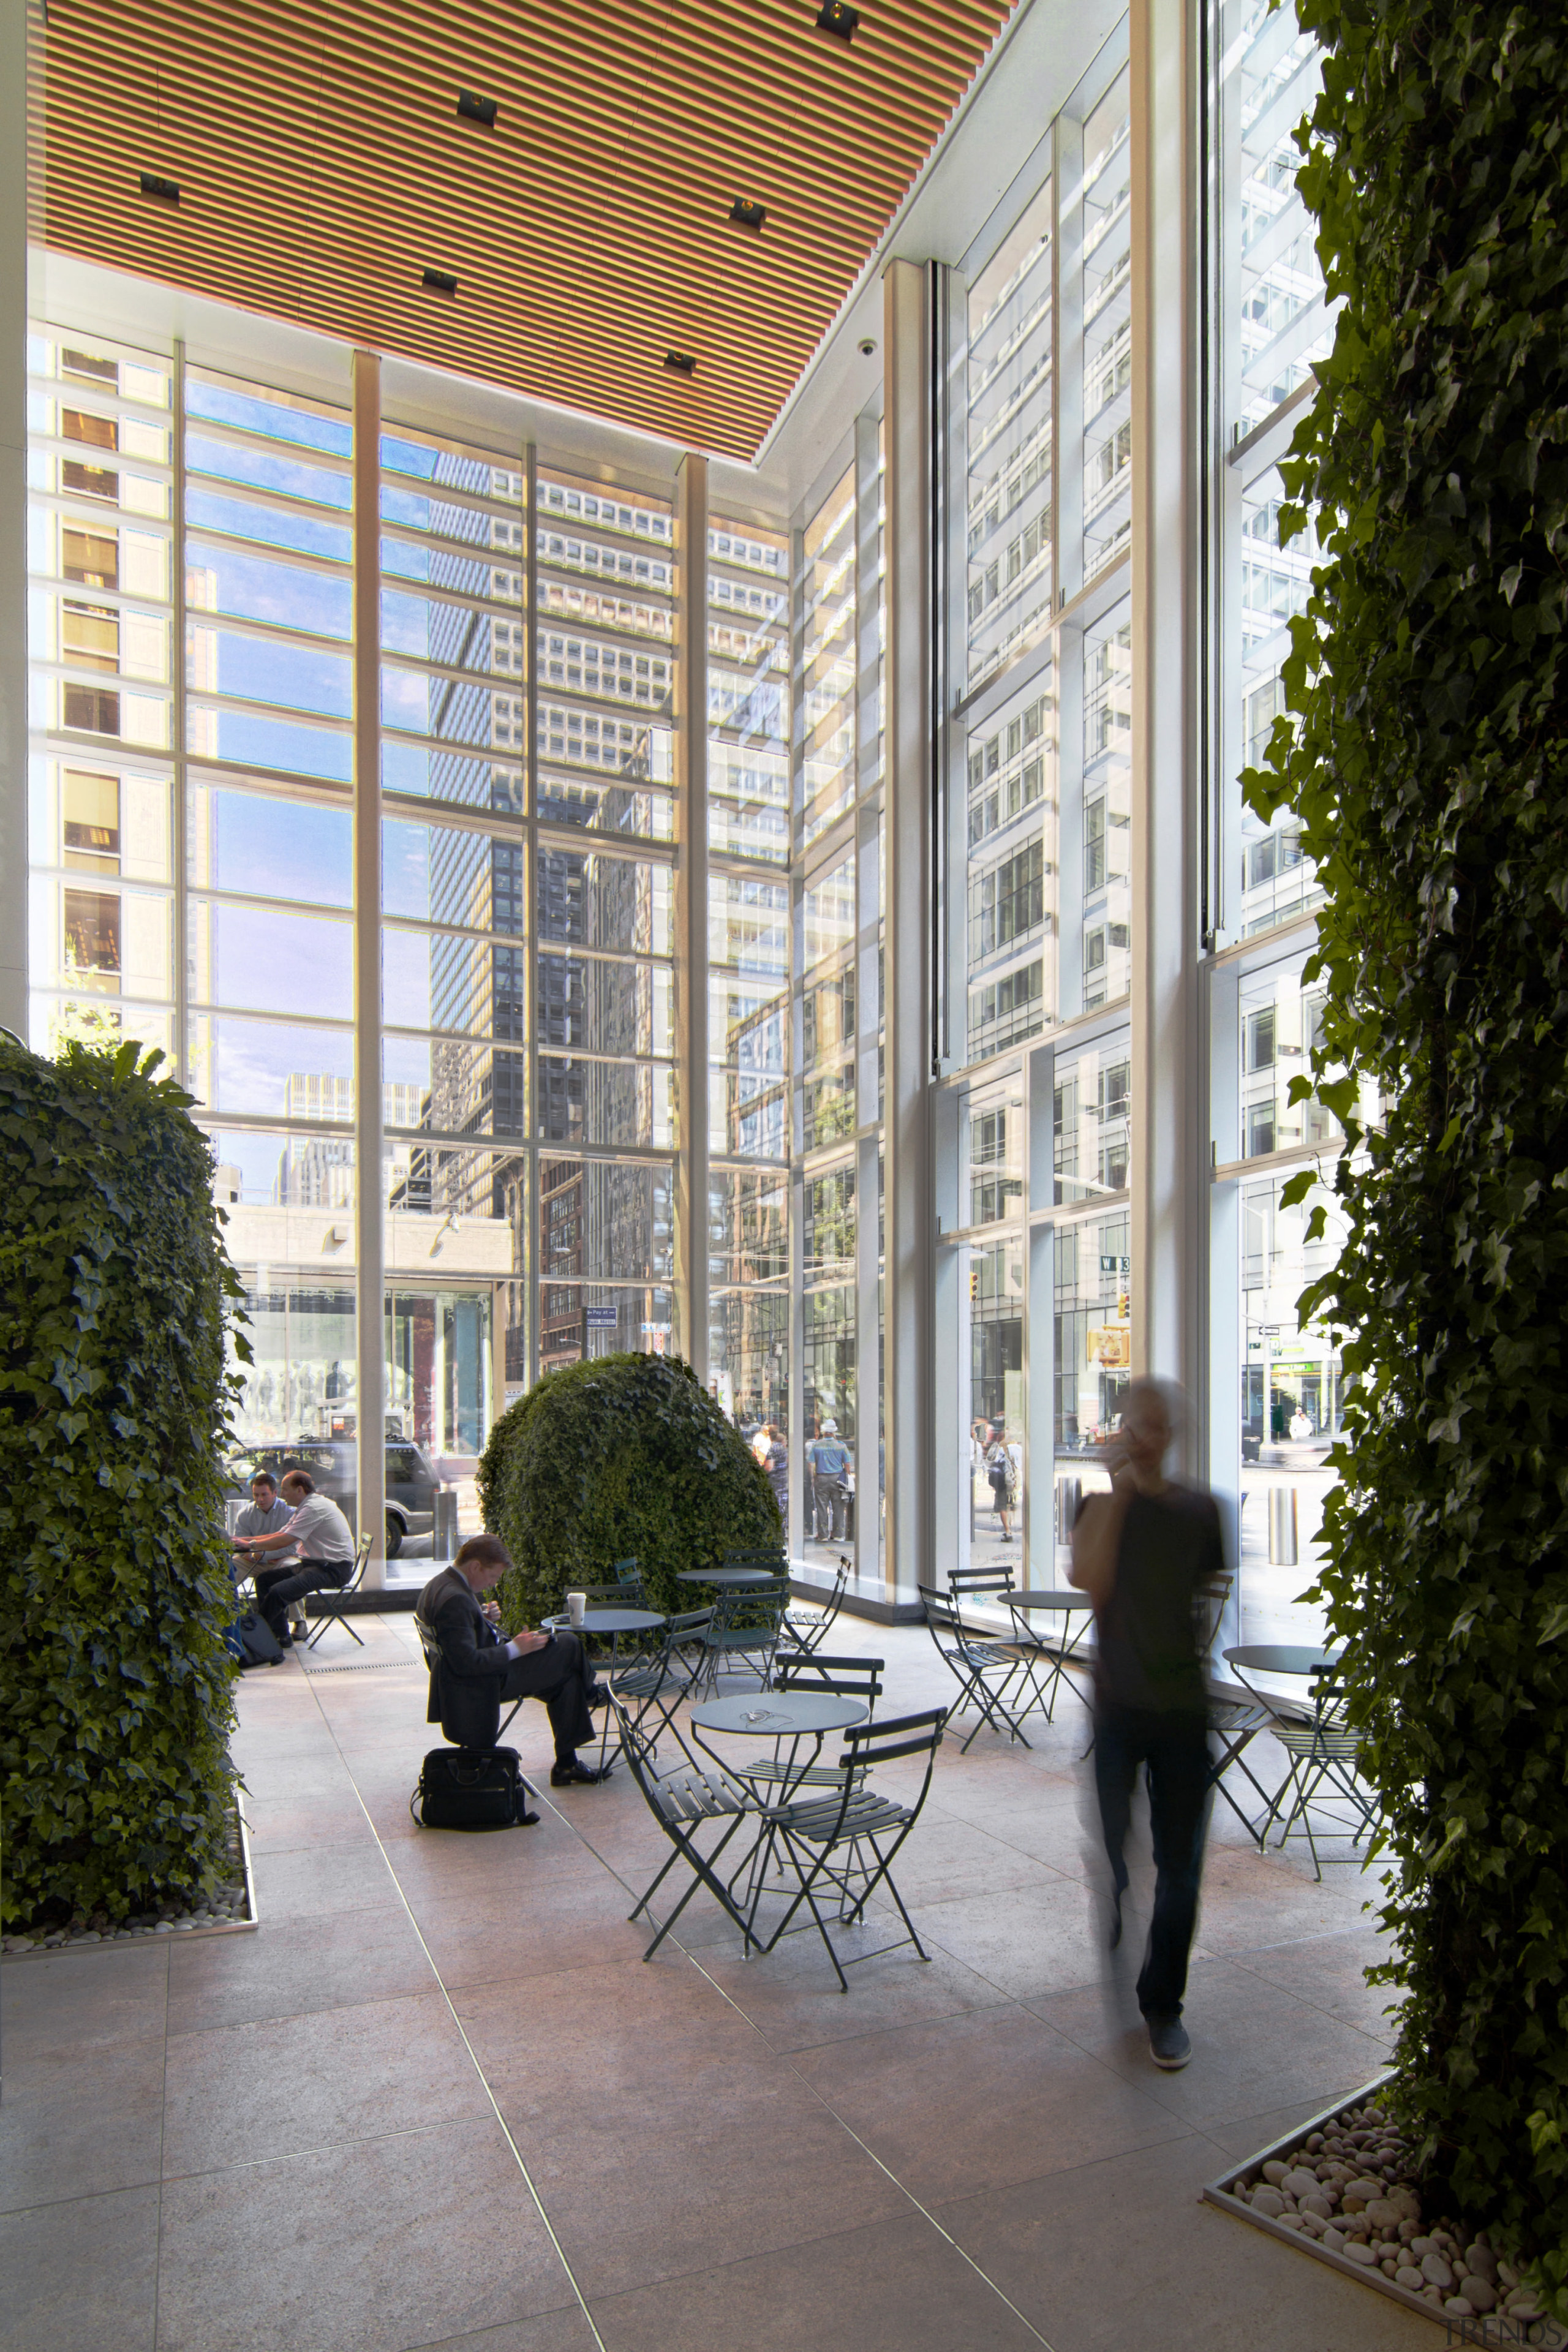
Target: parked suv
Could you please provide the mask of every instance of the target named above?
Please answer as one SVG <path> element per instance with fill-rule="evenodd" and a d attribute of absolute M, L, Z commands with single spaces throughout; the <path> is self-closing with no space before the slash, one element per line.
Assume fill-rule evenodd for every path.
<path fill-rule="evenodd" d="M 309 1440 L 291 1444 L 267 1444 L 244 1448 L 226 1465 L 233 1493 L 246 1493 L 251 1477 L 263 1469 L 279 1480 L 290 1467 L 307 1471 L 318 1490 L 337 1504 L 357 1533 L 357 1445 L 351 1440 Z M 436 1496 L 441 1485 L 425 1454 L 416 1444 L 388 1440 L 385 1448 L 385 1554 L 391 1559 L 398 1555 L 406 1538 L 433 1531 Z"/>

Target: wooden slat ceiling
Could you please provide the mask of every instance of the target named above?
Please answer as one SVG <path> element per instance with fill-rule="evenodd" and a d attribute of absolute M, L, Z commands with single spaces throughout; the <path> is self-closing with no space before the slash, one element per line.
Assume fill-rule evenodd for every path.
<path fill-rule="evenodd" d="M 817 27 L 818 0 L 513 0 L 489 7 L 441 0 L 50 0 L 46 30 L 35 16 L 32 154 L 44 159 L 43 231 L 48 246 L 716 453 L 750 459 L 1010 12 L 1011 0 L 858 0 L 859 26 L 848 43 Z M 456 115 L 459 89 L 499 102 L 493 130 Z M 178 209 L 139 193 L 144 172 L 178 184 Z M 729 223 L 737 196 L 766 206 L 760 234 Z M 455 299 L 423 289 L 426 267 L 458 279 Z M 664 367 L 670 349 L 696 359 L 689 380 Z"/>

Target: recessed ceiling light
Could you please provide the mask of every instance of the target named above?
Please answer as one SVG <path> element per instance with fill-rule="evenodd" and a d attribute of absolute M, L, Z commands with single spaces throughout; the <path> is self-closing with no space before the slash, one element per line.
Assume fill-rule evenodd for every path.
<path fill-rule="evenodd" d="M 849 43 L 861 22 L 858 12 L 840 0 L 825 0 L 816 19 L 818 28 Z"/>
<path fill-rule="evenodd" d="M 422 283 L 424 289 L 449 299 L 456 297 L 458 286 L 457 276 L 426 267 L 423 271 Z"/>
<path fill-rule="evenodd" d="M 733 202 L 728 217 L 731 223 L 755 232 L 761 232 L 766 218 L 765 207 L 755 201 L 742 197 L 736 197 Z"/>
<path fill-rule="evenodd" d="M 180 188 L 178 184 L 169 179 L 149 173 L 142 173 L 139 179 L 140 193 L 144 196 L 174 206 L 180 204 Z"/>
<path fill-rule="evenodd" d="M 499 111 L 499 101 L 463 90 L 458 93 L 456 109 L 458 117 L 478 122 L 488 128 L 495 128 Z"/>
<path fill-rule="evenodd" d="M 671 350 L 664 355 L 663 365 L 668 371 L 689 378 L 695 375 L 697 363 L 695 356 Z"/>

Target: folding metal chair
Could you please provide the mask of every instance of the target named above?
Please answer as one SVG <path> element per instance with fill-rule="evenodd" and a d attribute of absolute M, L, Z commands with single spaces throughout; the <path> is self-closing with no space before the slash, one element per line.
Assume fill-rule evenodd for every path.
<path fill-rule="evenodd" d="M 716 1689 L 722 1661 L 749 1662 L 764 1690 L 770 1687 L 772 1668 L 783 1617 L 789 1601 L 789 1580 L 785 1575 L 762 1584 L 727 1588 L 719 1594 L 703 1642 L 707 1660 L 702 1686 L 710 1695 Z"/>
<path fill-rule="evenodd" d="M 647 1962 L 675 1924 L 700 1885 L 706 1887 L 742 1935 L 744 1953 L 756 1942 L 749 1913 L 737 1903 L 715 1865 L 743 1822 L 761 1822 L 763 1809 L 742 1783 L 715 1767 L 703 1768 L 689 1760 L 668 1772 L 659 1773 L 652 1744 L 643 1738 L 627 1707 L 612 1693 L 625 1759 L 649 1811 L 674 1849 L 628 1916 L 632 1921 L 649 1909 L 653 1897 L 677 1863 L 684 1860 L 692 1874 L 690 1883 L 642 1955 Z M 713 1821 L 728 1824 L 709 1854 L 702 1853 L 696 1841 L 703 1825 Z"/>
<path fill-rule="evenodd" d="M 781 1631 L 796 1651 L 808 1653 L 819 1649 L 838 1615 L 850 1570 L 849 1558 L 841 1555 L 832 1587 L 818 1607 L 807 1617 L 798 1617 L 793 1610 L 785 1615 Z"/>
<path fill-rule="evenodd" d="M 1342 1686 L 1323 1676 L 1311 1685 L 1312 1715 L 1309 1720 L 1271 1709 L 1270 1729 L 1286 1752 L 1289 1766 L 1286 1780 L 1271 1804 L 1259 1842 L 1264 1843 L 1289 1790 L 1292 1799 L 1278 1843 L 1281 1849 L 1289 1836 L 1305 1834 L 1313 1857 L 1316 1878 L 1321 1881 L 1321 1863 L 1312 1828 L 1310 1807 L 1314 1804 L 1349 1806 L 1355 1825 L 1349 1832 L 1352 1849 L 1359 1848 L 1361 1837 L 1375 1829 L 1379 1806 L 1359 1786 L 1355 1769 L 1362 1736 L 1349 1727 L 1345 1716 Z M 1330 1793 L 1326 1798 L 1319 1793 L 1326 1784 Z M 1331 1862 L 1350 1859 L 1331 1855 Z"/>
<path fill-rule="evenodd" d="M 1218 1746 L 1211 1750 L 1207 1784 L 1226 1801 L 1250 1835 L 1262 1846 L 1275 1801 L 1265 1790 L 1243 1758 L 1243 1751 L 1260 1732 L 1270 1730 L 1276 1718 L 1269 1709 L 1255 1702 L 1210 1697 L 1207 1706 L 1208 1727 Z M 1263 1805 L 1262 1827 L 1249 1818 L 1224 1780 L 1233 1766 L 1244 1775 Z"/>
<path fill-rule="evenodd" d="M 373 1534 L 368 1530 L 360 1536 L 351 1577 L 342 1587 L 300 1595 L 305 1613 L 306 1633 L 303 1645 L 308 1649 L 314 1649 L 330 1622 L 340 1618 L 358 1647 L 364 1645 L 342 1605 L 349 1596 L 359 1590 L 373 1543 Z M 311 1602 L 316 1604 L 317 1624 L 310 1630 Z"/>
<path fill-rule="evenodd" d="M 704 1664 L 703 1642 L 713 1615 L 711 1608 L 684 1612 L 668 1621 L 656 1651 L 633 1662 L 611 1679 L 610 1689 L 622 1703 L 635 1705 L 634 1724 L 652 1751 L 661 1732 L 668 1729 L 689 1759 L 694 1761 L 674 1719 L 678 1706 L 692 1690 Z M 651 1713 L 658 1726 L 649 1737 L 642 1729 Z"/>
<path fill-rule="evenodd" d="M 795 1870 L 799 1888 L 762 1948 L 771 1952 L 785 1933 L 804 1903 L 835 1966 L 842 1992 L 849 1990 L 845 1968 L 912 1943 L 921 1961 L 929 1959 L 891 1874 L 891 1865 L 921 1814 L 930 1787 L 935 1751 L 942 1743 L 948 1711 L 934 1709 L 848 1730 L 837 1769 L 837 1792 L 791 1803 L 766 1814 L 766 1824 L 777 1852 Z M 819 1888 L 834 1889 L 840 1923 L 850 1926 L 863 1919 L 869 1897 L 885 1883 L 907 1932 L 873 1951 L 840 1958 L 816 1898 Z M 924 1755 L 925 1772 L 915 1801 L 907 1804 L 884 1797 L 865 1786 L 866 1776 L 879 1764 Z M 838 1865 L 834 1859 L 848 1847 L 850 1861 Z M 871 1867 L 863 1860 L 863 1847 L 876 1858 Z"/>
<path fill-rule="evenodd" d="M 427 1668 L 434 1673 L 440 1662 L 440 1652 L 438 1641 L 434 1630 L 416 1610 L 414 1613 L 414 1622 Z M 523 1702 L 523 1697 L 516 1698 L 498 1730 L 496 1740 L 497 1746 Z"/>
<path fill-rule="evenodd" d="M 773 1688 L 780 1692 L 800 1690 L 862 1700 L 871 1719 L 881 1693 L 885 1662 L 880 1659 L 830 1656 L 816 1652 L 782 1654 L 775 1663 Z M 840 1777 L 839 1766 L 818 1764 L 794 1769 L 778 1753 L 784 1740 L 775 1740 L 773 1755 L 735 1768 L 737 1776 L 749 1784 L 837 1787 Z"/>
<path fill-rule="evenodd" d="M 999 1732 L 1005 1726 L 1010 1737 L 1030 1746 L 1006 1702 L 1013 1683 L 1025 1669 L 1016 1647 L 979 1640 L 965 1628 L 952 1601 L 931 1588 L 917 1587 L 925 1610 L 926 1623 L 939 1654 L 962 1685 L 961 1697 L 951 1712 L 963 1713 L 973 1699 L 982 1717 L 959 1751 L 964 1754 L 984 1723 Z M 987 1677 L 1000 1675 L 1000 1682 L 994 1688 Z"/>

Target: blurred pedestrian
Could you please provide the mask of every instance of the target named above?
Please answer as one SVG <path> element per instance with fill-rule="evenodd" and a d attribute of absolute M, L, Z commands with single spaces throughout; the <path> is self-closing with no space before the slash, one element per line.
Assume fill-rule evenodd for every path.
<path fill-rule="evenodd" d="M 846 1527 L 848 1475 L 852 1466 L 852 1455 L 838 1435 L 837 1422 L 830 1417 L 822 1422 L 820 1434 L 810 1449 L 816 1540 L 835 1543 L 844 1538 Z"/>
<path fill-rule="evenodd" d="M 1101 1830 L 1112 1881 L 1111 1948 L 1121 1941 L 1122 1900 L 1130 1880 L 1124 1853 L 1139 1768 L 1147 1774 L 1156 1883 L 1147 1949 L 1135 1989 L 1155 2064 L 1171 2071 L 1188 2063 L 1192 2043 L 1181 2021 L 1201 1879 L 1209 1798 L 1206 1706 L 1198 1632 L 1198 1589 L 1225 1568 L 1219 1514 L 1211 1496 L 1166 1477 L 1164 1464 L 1178 1426 L 1181 1393 L 1172 1384 L 1146 1378 L 1132 1381 L 1122 1399 L 1121 1426 L 1110 1458 L 1112 1492 L 1085 1496 L 1074 1530 L 1071 1582 L 1091 1599 L 1097 1625 L 1094 1773 Z"/>
<path fill-rule="evenodd" d="M 993 1495 L 993 1507 L 1000 1525 L 1002 1542 L 1012 1541 L 1011 1515 L 1015 1500 L 1016 1463 L 1014 1450 L 1007 1445 L 1002 1424 L 994 1424 L 992 1430 L 984 1458 L 987 1475 Z"/>

